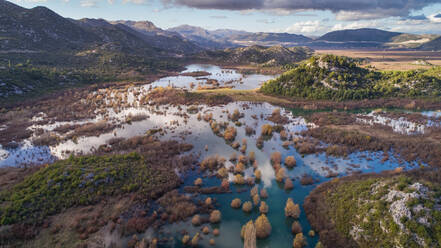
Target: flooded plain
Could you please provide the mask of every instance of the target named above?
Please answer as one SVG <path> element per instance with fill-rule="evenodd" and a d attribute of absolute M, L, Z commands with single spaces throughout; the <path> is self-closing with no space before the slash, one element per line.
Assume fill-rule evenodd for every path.
<path fill-rule="evenodd" d="M 258 241 L 258 247 L 292 247 L 293 234 L 291 232 L 292 219 L 286 218 L 284 212 L 286 200 L 291 197 L 297 205 L 302 206 L 304 199 L 315 186 L 333 177 L 347 175 L 353 173 L 379 172 L 400 167 L 407 169 L 416 167 L 417 163 L 408 163 L 391 156 L 387 161 L 383 160 L 383 152 L 355 152 L 343 158 L 328 156 L 324 153 L 305 155 L 300 154 L 293 146 L 293 141 L 300 136 L 300 132 L 317 127 L 304 116 L 297 115 L 297 110 L 280 108 L 267 103 L 235 102 L 220 106 L 196 105 L 185 106 L 163 105 L 153 105 L 143 101 L 150 90 L 157 87 L 176 87 L 191 90 L 191 84 L 203 86 L 210 80 L 216 80 L 220 86 L 229 85 L 236 89 L 253 89 L 273 77 L 261 75 L 242 75 L 232 70 L 227 70 L 211 65 L 190 65 L 183 73 L 204 71 L 210 74 L 202 78 L 187 76 L 166 77 L 146 86 L 133 86 L 124 91 L 108 91 L 104 90 L 92 93 L 92 97 L 102 97 L 105 107 L 96 110 L 96 117 L 91 119 L 38 124 L 46 118 L 45 113 L 40 113 L 34 117 L 35 124 L 28 128 L 35 134 L 15 147 L 0 148 L 0 166 L 20 166 L 50 163 L 58 159 L 64 159 L 73 154 L 87 154 L 92 153 L 104 145 L 110 145 L 112 139 L 127 138 L 149 134 L 155 136 L 161 140 L 174 140 L 194 145 L 192 152 L 198 156 L 200 161 L 207 157 L 214 156 L 225 158 L 225 165 L 228 169 L 231 193 L 198 195 L 203 201 L 207 196 L 216 199 L 216 205 L 222 214 L 221 224 L 209 225 L 210 229 L 219 228 L 220 236 L 203 235 L 200 244 L 208 248 L 211 237 L 216 241 L 216 247 L 237 247 L 242 245 L 240 234 L 242 225 L 259 216 L 258 206 L 254 206 L 251 212 L 247 213 L 229 206 L 233 198 L 240 198 L 242 202 L 251 201 L 249 186 L 234 184 L 234 168 L 236 164 L 230 157 L 254 153 L 255 167 L 250 166 L 244 169 L 244 180 L 254 177 L 255 170 L 261 171 L 261 180 L 255 182 L 259 189 L 267 189 L 268 199 L 263 199 L 269 207 L 267 216 L 273 228 L 269 238 Z M 435 120 L 430 123 L 423 124 L 408 120 L 404 117 L 396 118 L 384 116 L 376 112 L 365 114 L 359 114 L 357 121 L 370 125 L 382 125 L 392 128 L 394 132 L 406 135 L 422 134 L 428 126 L 440 123 Z M 192 236 L 201 231 L 201 227 L 194 227 L 188 219 L 187 221 L 164 226 L 156 236 L 173 237 L 166 247 L 180 247 L 183 229 Z M 274 152 L 280 152 L 282 162 L 289 156 L 295 157 L 296 164 L 292 169 L 282 165 L 285 171 L 285 176 L 294 182 L 292 189 L 285 190 L 283 183 L 277 181 L 275 170 L 270 158 Z M 73 131 L 59 132 L 60 128 L 66 125 L 78 125 L 102 123 L 106 129 L 96 134 L 73 136 Z M 194 179 L 202 177 L 204 186 L 219 186 L 222 182 L 211 172 L 200 173 L 195 171 L 183 177 L 184 186 L 193 185 Z M 317 236 L 309 236 L 310 226 L 301 206 L 300 222 L 309 247 L 314 247 L 318 240 Z M 224 137 L 213 130 L 213 122 L 226 127 L 234 127 L 236 134 L 233 142 L 227 142 Z M 282 130 L 263 140 L 263 148 L 259 140 L 262 128 L 268 124 L 272 126 L 283 126 Z M 32 142 L 42 134 L 57 137 L 57 141 L 52 144 L 39 146 Z M 271 115 L 278 111 L 287 121 L 282 125 L 271 121 Z M 439 112 L 425 112 L 421 115 L 439 118 Z M 301 179 L 306 175 L 313 180 L 307 184 L 302 184 Z M 152 236 L 151 229 L 138 236 Z M 236 118 L 230 118 L 233 113 L 237 114 Z"/>

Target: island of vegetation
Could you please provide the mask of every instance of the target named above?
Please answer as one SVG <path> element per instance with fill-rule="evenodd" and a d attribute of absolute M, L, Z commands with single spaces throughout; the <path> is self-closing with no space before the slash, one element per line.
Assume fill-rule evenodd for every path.
<path fill-rule="evenodd" d="M 293 98 L 304 98 L 318 100 L 322 99 L 343 100 L 354 100 L 369 99 L 389 97 L 436 97 L 441 95 L 441 79 L 440 75 L 441 69 L 438 67 L 427 69 L 403 71 L 379 71 L 361 67 L 360 65 L 361 61 L 345 57 L 330 55 L 322 55 L 318 56 L 314 56 L 298 65 L 297 67 L 284 73 L 279 77 L 273 80 L 266 82 L 259 90 L 266 94 L 282 96 Z"/>

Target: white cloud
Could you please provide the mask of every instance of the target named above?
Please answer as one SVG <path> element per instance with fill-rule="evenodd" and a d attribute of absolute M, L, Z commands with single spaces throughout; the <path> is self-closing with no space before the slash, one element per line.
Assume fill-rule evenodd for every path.
<path fill-rule="evenodd" d="M 147 2 L 147 0 L 123 0 L 123 3 L 127 3 L 140 4 L 146 4 Z"/>
<path fill-rule="evenodd" d="M 97 7 L 97 1 L 95 0 L 81 0 L 80 2 L 80 6 L 82 7 L 86 7 L 88 8 L 93 7 Z"/>
<path fill-rule="evenodd" d="M 305 33 L 310 34 L 317 33 L 321 33 L 327 30 L 328 28 L 327 26 L 322 24 L 320 21 L 316 20 L 312 21 L 309 21 L 297 22 L 293 24 L 284 30 L 284 32 L 293 33 Z"/>
<path fill-rule="evenodd" d="M 433 23 L 441 23 L 441 13 L 437 13 L 433 14 L 429 16 L 428 17 L 429 20 Z"/>
<path fill-rule="evenodd" d="M 334 25 L 331 29 L 331 31 L 342 30 L 347 29 L 351 29 L 370 28 L 381 28 L 381 26 L 379 22 L 377 21 L 356 21 L 358 22 L 342 23 L 338 23 Z"/>

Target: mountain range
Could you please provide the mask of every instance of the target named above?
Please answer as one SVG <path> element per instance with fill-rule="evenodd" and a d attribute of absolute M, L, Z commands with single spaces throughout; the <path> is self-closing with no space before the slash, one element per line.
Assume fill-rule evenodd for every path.
<path fill-rule="evenodd" d="M 75 20 L 63 17 L 45 7 L 38 7 L 27 9 L 4 0 L 0 0 L 0 50 L 25 52 L 40 51 L 78 51 L 102 49 L 138 55 L 142 54 L 162 56 L 177 56 L 198 53 L 204 50 L 213 50 L 247 46 L 269 46 L 280 45 L 288 47 L 299 46 L 306 46 L 315 48 L 418 48 L 432 50 L 441 50 L 441 39 L 434 35 L 425 35 L 407 34 L 374 29 L 358 29 L 333 31 L 315 39 L 296 34 L 261 32 L 255 33 L 228 29 L 208 30 L 198 27 L 184 25 L 164 30 L 159 28 L 149 21 L 109 21 L 101 19 L 87 19 Z"/>

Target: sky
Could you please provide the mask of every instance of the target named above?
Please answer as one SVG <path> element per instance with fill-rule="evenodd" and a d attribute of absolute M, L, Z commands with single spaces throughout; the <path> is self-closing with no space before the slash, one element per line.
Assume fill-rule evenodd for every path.
<path fill-rule="evenodd" d="M 314 36 L 318 36 L 333 30 L 364 28 L 377 28 L 392 31 L 422 34 L 424 33 L 441 34 L 441 0 L 10 0 L 23 7 L 30 8 L 37 6 L 45 6 L 63 16 L 76 19 L 87 18 L 102 18 L 108 20 L 130 20 L 137 21 L 146 20 L 151 21 L 159 27 L 165 29 L 185 24 L 202 27 L 209 30 L 220 29 L 233 29 L 254 32 L 284 32 Z"/>

